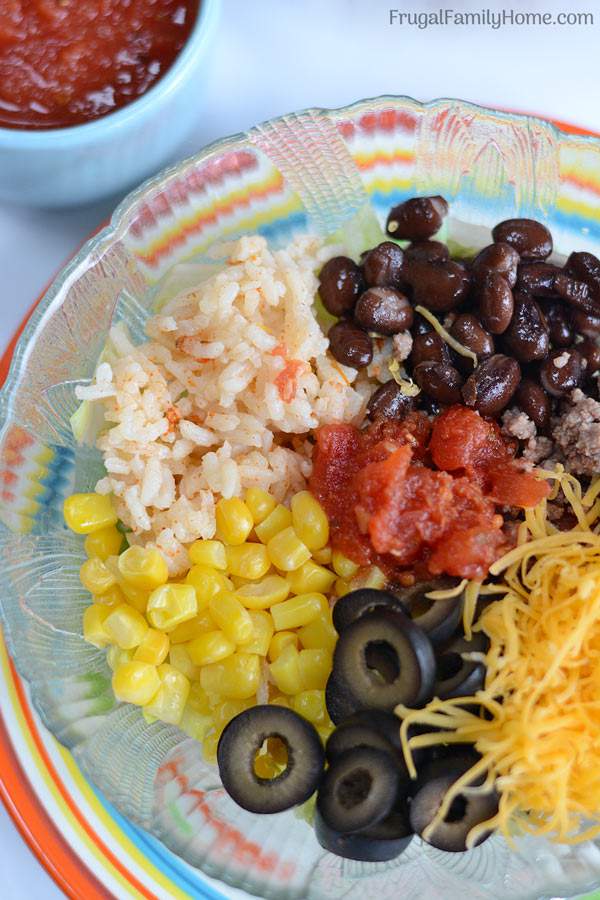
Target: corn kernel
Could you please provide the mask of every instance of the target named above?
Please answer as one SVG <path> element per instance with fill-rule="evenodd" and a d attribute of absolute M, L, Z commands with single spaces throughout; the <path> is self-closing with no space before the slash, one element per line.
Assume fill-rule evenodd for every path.
<path fill-rule="evenodd" d="M 326 566 L 330 564 L 332 559 L 332 551 L 331 546 L 326 546 L 319 550 L 313 551 L 313 560 L 318 564 Z"/>
<path fill-rule="evenodd" d="M 147 608 L 147 616 L 152 626 L 162 631 L 168 631 L 173 629 L 177 626 L 194 618 L 197 613 L 197 601 L 196 592 L 192 585 L 186 584 L 169 583 L 156 588 L 150 595 Z"/>
<path fill-rule="evenodd" d="M 270 561 L 267 549 L 264 545 L 256 543 L 244 543 L 240 545 L 226 548 L 227 566 L 228 572 L 232 575 L 255 581 L 265 576 L 270 567 Z"/>
<path fill-rule="evenodd" d="M 255 529 L 256 536 L 263 544 L 267 544 L 274 536 L 291 525 L 292 521 L 291 511 L 279 503 L 273 510 Z"/>
<path fill-rule="evenodd" d="M 308 624 L 299 629 L 297 633 L 303 648 L 306 649 L 323 649 L 332 654 L 337 642 L 338 635 L 331 621 L 331 617 L 328 613 L 327 615 L 321 615 Z"/>
<path fill-rule="evenodd" d="M 334 550 L 332 554 L 332 566 L 337 575 L 344 579 L 350 579 L 359 571 L 360 566 L 349 559 L 345 555 L 338 551 Z"/>
<path fill-rule="evenodd" d="M 271 780 L 280 774 L 281 768 L 269 754 L 266 753 L 256 756 L 253 767 L 255 775 L 259 778 Z"/>
<path fill-rule="evenodd" d="M 178 725 L 182 717 L 190 690 L 190 682 L 182 673 L 166 662 L 158 667 L 158 673 L 161 683 L 159 688 L 149 703 L 144 706 L 146 712 L 169 724 Z"/>
<path fill-rule="evenodd" d="M 128 603 L 141 613 L 144 614 L 146 613 L 150 592 L 133 586 L 127 582 L 123 578 L 119 578 L 119 587 L 126 598 Z"/>
<path fill-rule="evenodd" d="M 94 597 L 94 601 L 108 607 L 113 607 L 125 602 L 126 602 L 126 598 L 119 586 L 115 584 L 101 595 Z"/>
<path fill-rule="evenodd" d="M 250 642 L 243 645 L 244 652 L 256 654 L 265 658 L 269 649 L 271 639 L 274 633 L 274 625 L 272 617 L 269 613 L 263 610 L 250 610 L 249 615 L 252 621 L 253 629 L 253 636 Z"/>
<path fill-rule="evenodd" d="M 229 699 L 246 699 L 255 695 L 260 683 L 261 670 L 259 656 L 241 652 L 237 652 L 219 662 L 201 668 L 200 682 L 207 695 L 219 695 Z"/>
<path fill-rule="evenodd" d="M 329 738 L 335 729 L 336 725 L 332 722 L 329 722 L 323 725 L 320 724 L 316 726 L 317 731 L 322 741 L 323 745 L 326 745 Z"/>
<path fill-rule="evenodd" d="M 119 570 L 124 580 L 135 587 L 150 591 L 166 583 L 168 579 L 168 570 L 166 561 L 158 550 L 151 548 L 145 548 L 133 545 L 126 550 L 118 557 Z"/>
<path fill-rule="evenodd" d="M 236 596 L 230 592 L 224 592 L 218 596 L 212 598 L 209 604 L 209 611 L 215 622 L 230 640 L 237 644 L 243 644 L 252 639 L 253 631 L 252 621 L 247 610 L 242 605 Z"/>
<path fill-rule="evenodd" d="M 133 659 L 144 662 L 150 663 L 157 666 L 164 662 L 169 652 L 169 639 L 167 635 L 155 629 L 149 628 L 134 653 Z"/>
<path fill-rule="evenodd" d="M 338 578 L 335 582 L 334 587 L 334 595 L 338 598 L 343 596 L 351 591 L 351 587 L 350 582 L 342 578 Z"/>
<path fill-rule="evenodd" d="M 225 546 L 221 541 L 215 540 L 196 540 L 188 549 L 189 558 L 193 564 L 203 565 L 220 570 L 225 570 L 227 565 Z"/>
<path fill-rule="evenodd" d="M 169 634 L 171 645 L 186 643 L 202 634 L 215 630 L 216 626 L 212 617 L 207 609 L 203 609 L 192 619 L 178 626 L 172 631 Z"/>
<path fill-rule="evenodd" d="M 222 731 L 231 720 L 241 713 L 255 705 L 254 697 L 249 699 L 227 700 L 221 702 L 218 707 L 214 710 L 213 717 L 213 722 L 216 729 Z"/>
<path fill-rule="evenodd" d="M 298 660 L 302 690 L 324 690 L 329 676 L 332 669 L 332 655 L 325 650 L 319 649 L 305 649 L 300 651 Z"/>
<path fill-rule="evenodd" d="M 207 715 L 203 715 L 191 707 L 188 699 L 179 724 L 179 728 L 190 737 L 197 741 L 202 741 L 212 724 L 211 718 Z"/>
<path fill-rule="evenodd" d="M 144 705 L 150 702 L 161 686 L 161 679 L 156 667 L 148 663 L 137 661 L 132 661 L 120 665 L 113 674 L 112 682 L 113 692 L 118 700 L 139 705 Z"/>
<path fill-rule="evenodd" d="M 231 590 L 233 586 L 231 582 L 224 574 L 209 566 L 202 564 L 196 564 L 190 568 L 185 578 L 185 582 L 192 585 L 196 592 L 198 606 L 198 610 L 208 606 L 210 599 L 227 590 Z"/>
<path fill-rule="evenodd" d="M 254 525 L 253 518 L 248 507 L 240 498 L 234 497 L 227 499 L 223 498 L 216 504 L 216 516 L 217 536 L 228 545 L 238 545 L 245 542 Z"/>
<path fill-rule="evenodd" d="M 327 593 L 330 589 L 336 577 L 330 570 L 317 564 L 312 560 L 308 560 L 301 567 L 287 575 L 287 579 L 290 585 L 292 593 L 299 594 L 314 592 Z"/>
<path fill-rule="evenodd" d="M 320 504 L 309 491 L 301 491 L 292 497 L 291 504 L 292 522 L 297 535 L 311 551 L 319 550 L 326 546 L 329 539 L 329 523 L 325 512 Z"/>
<path fill-rule="evenodd" d="M 323 724 L 328 717 L 325 701 L 325 695 L 323 690 L 310 689 L 302 691 L 292 698 L 292 708 L 300 715 L 309 721 L 315 724 Z"/>
<path fill-rule="evenodd" d="M 105 622 L 111 612 L 110 608 L 106 606 L 94 603 L 86 608 L 83 615 L 83 635 L 85 640 L 89 643 L 99 648 L 108 646 L 111 642 L 111 637 L 105 629 Z"/>
<path fill-rule="evenodd" d="M 304 543 L 300 540 L 291 525 L 271 538 L 267 545 L 268 553 L 272 563 L 279 569 L 287 572 L 296 570 L 305 563 L 310 557 L 310 552 Z"/>
<path fill-rule="evenodd" d="M 287 765 L 289 757 L 288 751 L 286 745 L 280 738 L 274 737 L 269 737 L 266 742 L 266 748 L 267 752 L 276 763 L 281 766 Z M 287 698 L 283 698 L 287 701 Z"/>
<path fill-rule="evenodd" d="M 240 587 L 236 590 L 236 594 L 243 606 L 249 609 L 266 609 L 277 603 L 281 602 L 286 599 L 290 590 L 290 586 L 287 580 L 278 575 L 268 575 L 260 581 L 247 584 Z"/>
<path fill-rule="evenodd" d="M 301 679 L 298 649 L 291 643 L 284 647 L 277 659 L 270 664 L 270 671 L 276 685 L 282 693 L 294 695 L 298 693 L 304 688 Z"/>
<path fill-rule="evenodd" d="M 268 658 L 270 662 L 274 662 L 280 655 L 283 650 L 287 645 L 292 644 L 297 650 L 299 646 L 299 642 L 297 634 L 291 631 L 281 631 L 274 634 L 270 642 L 268 652 Z"/>
<path fill-rule="evenodd" d="M 104 627 L 112 642 L 122 649 L 133 649 L 141 643 L 148 630 L 148 625 L 144 617 L 136 610 L 125 602 L 116 607 L 109 609 L 109 614 L 104 623 Z"/>
<path fill-rule="evenodd" d="M 274 497 L 262 489 L 255 487 L 251 487 L 246 491 L 245 502 L 251 513 L 255 526 L 263 522 L 266 517 L 275 509 L 276 503 Z"/>
<path fill-rule="evenodd" d="M 177 644 L 170 647 L 169 656 L 169 663 L 184 675 L 192 682 L 198 682 L 200 675 L 200 668 L 194 664 L 190 656 L 187 648 L 188 644 Z"/>
<path fill-rule="evenodd" d="M 213 730 L 204 737 L 202 744 L 202 752 L 204 760 L 209 764 L 215 765 L 217 761 L 217 749 L 221 734 L 222 733 Z"/>
<path fill-rule="evenodd" d="M 116 584 L 116 579 L 113 573 L 109 570 L 104 562 L 98 558 L 92 558 L 85 561 L 80 568 L 79 574 L 80 580 L 83 586 L 94 595 L 99 596 L 106 592 Z"/>
<path fill-rule="evenodd" d="M 114 555 L 118 555 L 123 543 L 123 534 L 114 526 L 108 526 L 97 531 L 88 534 L 85 540 L 84 547 L 85 551 L 89 558 L 97 557 L 104 561 L 110 556 Z"/>
<path fill-rule="evenodd" d="M 193 709 L 202 715 L 207 716 L 211 714 L 211 708 L 208 696 L 201 686 L 199 682 L 195 682 L 191 684 L 190 693 L 188 700 L 188 705 Z"/>
<path fill-rule="evenodd" d="M 356 577 L 352 580 L 352 589 L 365 588 L 380 589 L 384 589 L 389 581 L 383 571 L 376 566 L 370 566 Z"/>
<path fill-rule="evenodd" d="M 76 493 L 66 498 L 64 505 L 64 516 L 67 526 L 77 534 L 88 534 L 116 524 L 118 519 L 110 496 L 93 493 Z"/>
<path fill-rule="evenodd" d="M 134 652 L 133 650 L 123 650 L 113 644 L 107 650 L 106 657 L 107 663 L 112 671 L 114 671 L 121 665 L 127 662 L 131 662 L 133 660 Z"/>
<path fill-rule="evenodd" d="M 215 663 L 225 658 L 230 655 L 235 651 L 236 647 L 235 643 L 228 638 L 221 630 L 215 630 L 202 635 L 196 638 L 185 645 L 190 658 L 195 665 L 201 666 Z"/>
<path fill-rule="evenodd" d="M 273 698 L 269 700 L 269 705 L 283 706 L 287 708 L 291 708 L 289 699 L 286 695 L 278 693 Z"/>
<path fill-rule="evenodd" d="M 326 599 L 321 593 L 309 593 L 298 595 L 270 608 L 276 631 L 290 630 L 307 624 L 317 618 L 323 609 L 323 603 L 328 604 Z"/>

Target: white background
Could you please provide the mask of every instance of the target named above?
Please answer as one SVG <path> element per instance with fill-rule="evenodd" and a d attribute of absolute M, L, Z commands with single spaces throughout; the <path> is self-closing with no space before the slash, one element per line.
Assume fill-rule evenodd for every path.
<path fill-rule="evenodd" d="M 214 139 L 245 129 L 266 118 L 309 106 L 336 106 L 383 93 L 407 94 L 424 101 L 443 96 L 542 114 L 600 131 L 599 75 L 600 0 L 538 0 L 511 3 L 516 10 L 593 12 L 595 22 L 592 26 L 568 27 L 430 27 L 426 29 L 388 24 L 390 7 L 413 12 L 435 11 L 445 4 L 456 11 L 479 10 L 487 3 L 462 3 L 458 0 L 410 0 L 406 3 L 390 0 L 223 0 L 218 30 L 199 87 L 197 128 L 180 152 L 188 156 Z M 0 346 L 5 344 L 40 291 L 80 242 L 109 215 L 119 198 L 113 198 L 90 208 L 49 212 L 0 207 Z M 61 896 L 23 845 L 4 811 L 0 808 L 0 861 L 2 900 L 49 900 Z M 501 4 L 488 2 L 491 10 L 501 10 Z"/>

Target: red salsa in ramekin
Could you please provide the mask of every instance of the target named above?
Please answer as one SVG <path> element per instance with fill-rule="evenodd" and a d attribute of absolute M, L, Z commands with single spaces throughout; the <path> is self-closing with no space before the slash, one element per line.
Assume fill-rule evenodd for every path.
<path fill-rule="evenodd" d="M 0 7 L 0 127 L 31 129 L 61 128 L 85 123 L 110 113 L 136 100 L 157 82 L 171 66 L 188 38 L 198 15 L 199 0 L 2 0 Z"/>

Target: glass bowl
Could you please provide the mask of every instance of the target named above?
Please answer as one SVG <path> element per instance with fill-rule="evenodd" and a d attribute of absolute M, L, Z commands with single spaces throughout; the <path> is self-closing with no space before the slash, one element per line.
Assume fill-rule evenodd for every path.
<path fill-rule="evenodd" d="M 405 853 L 393 862 L 377 864 L 346 861 L 321 851 L 310 826 L 293 812 L 258 818 L 241 810 L 223 793 L 216 769 L 203 763 L 199 745 L 171 726 L 146 723 L 139 709 L 113 701 L 104 653 L 86 644 L 81 635 L 82 613 L 88 601 L 77 573 L 84 556 L 83 539 L 66 532 L 61 505 L 68 492 L 92 489 L 102 470 L 99 452 L 75 445 L 68 420 L 77 407 L 73 389 L 89 380 L 112 321 L 124 320 L 137 340 L 143 340 L 144 321 L 165 295 L 197 282 L 215 266 L 206 253 L 216 240 L 258 230 L 277 245 L 306 230 L 330 234 L 351 222 L 358 239 L 374 233 L 392 205 L 413 194 L 442 194 L 453 204 L 448 239 L 482 245 L 489 237 L 489 228 L 500 219 L 516 215 L 540 218 L 551 227 L 559 252 L 585 248 L 600 254 L 600 139 L 561 132 L 544 120 L 483 109 L 454 99 L 422 104 L 407 98 L 383 97 L 336 110 L 311 110 L 273 120 L 215 144 L 143 185 L 119 206 L 109 227 L 90 240 L 57 278 L 33 314 L 16 347 L 10 373 L 0 397 L 0 612 L 9 649 L 45 724 L 72 753 L 85 774 L 117 809 L 207 874 L 262 897 L 277 900 L 381 897 L 511 900 L 573 895 L 600 885 L 600 844 L 588 843 L 571 848 L 532 838 L 517 839 L 513 851 L 497 836 L 465 855 L 441 853 L 414 839 Z"/>

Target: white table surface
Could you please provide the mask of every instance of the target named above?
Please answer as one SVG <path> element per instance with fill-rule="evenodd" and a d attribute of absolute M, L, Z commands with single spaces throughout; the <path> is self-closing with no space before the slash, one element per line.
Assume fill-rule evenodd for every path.
<path fill-rule="evenodd" d="M 600 35 L 600 0 L 587 0 L 575 8 L 594 12 L 594 25 L 571 27 L 430 27 L 426 29 L 388 24 L 389 7 L 421 12 L 438 10 L 442 2 L 418 0 L 403 4 L 383 0 L 224 0 L 214 46 L 203 76 L 205 103 L 198 110 L 198 127 L 180 152 L 187 156 L 214 139 L 244 129 L 271 116 L 310 106 L 339 106 L 364 97 L 387 93 L 408 94 L 422 101 L 449 95 L 485 104 L 536 112 L 600 130 L 600 107 L 597 102 L 598 42 Z M 0 346 L 5 344 L 42 288 L 87 234 L 108 216 L 120 197 L 90 207 L 54 212 L 25 210 L 0 205 Z M 0 870 L 2 874 L 2 900 L 52 900 L 62 896 L 25 847 L 4 810 L 0 806 Z M 572 4 L 530 0 L 526 7 L 533 11 L 573 10 Z M 481 9 L 483 2 L 447 4 L 464 11 Z M 489 9 L 498 10 L 502 5 L 488 0 Z"/>

